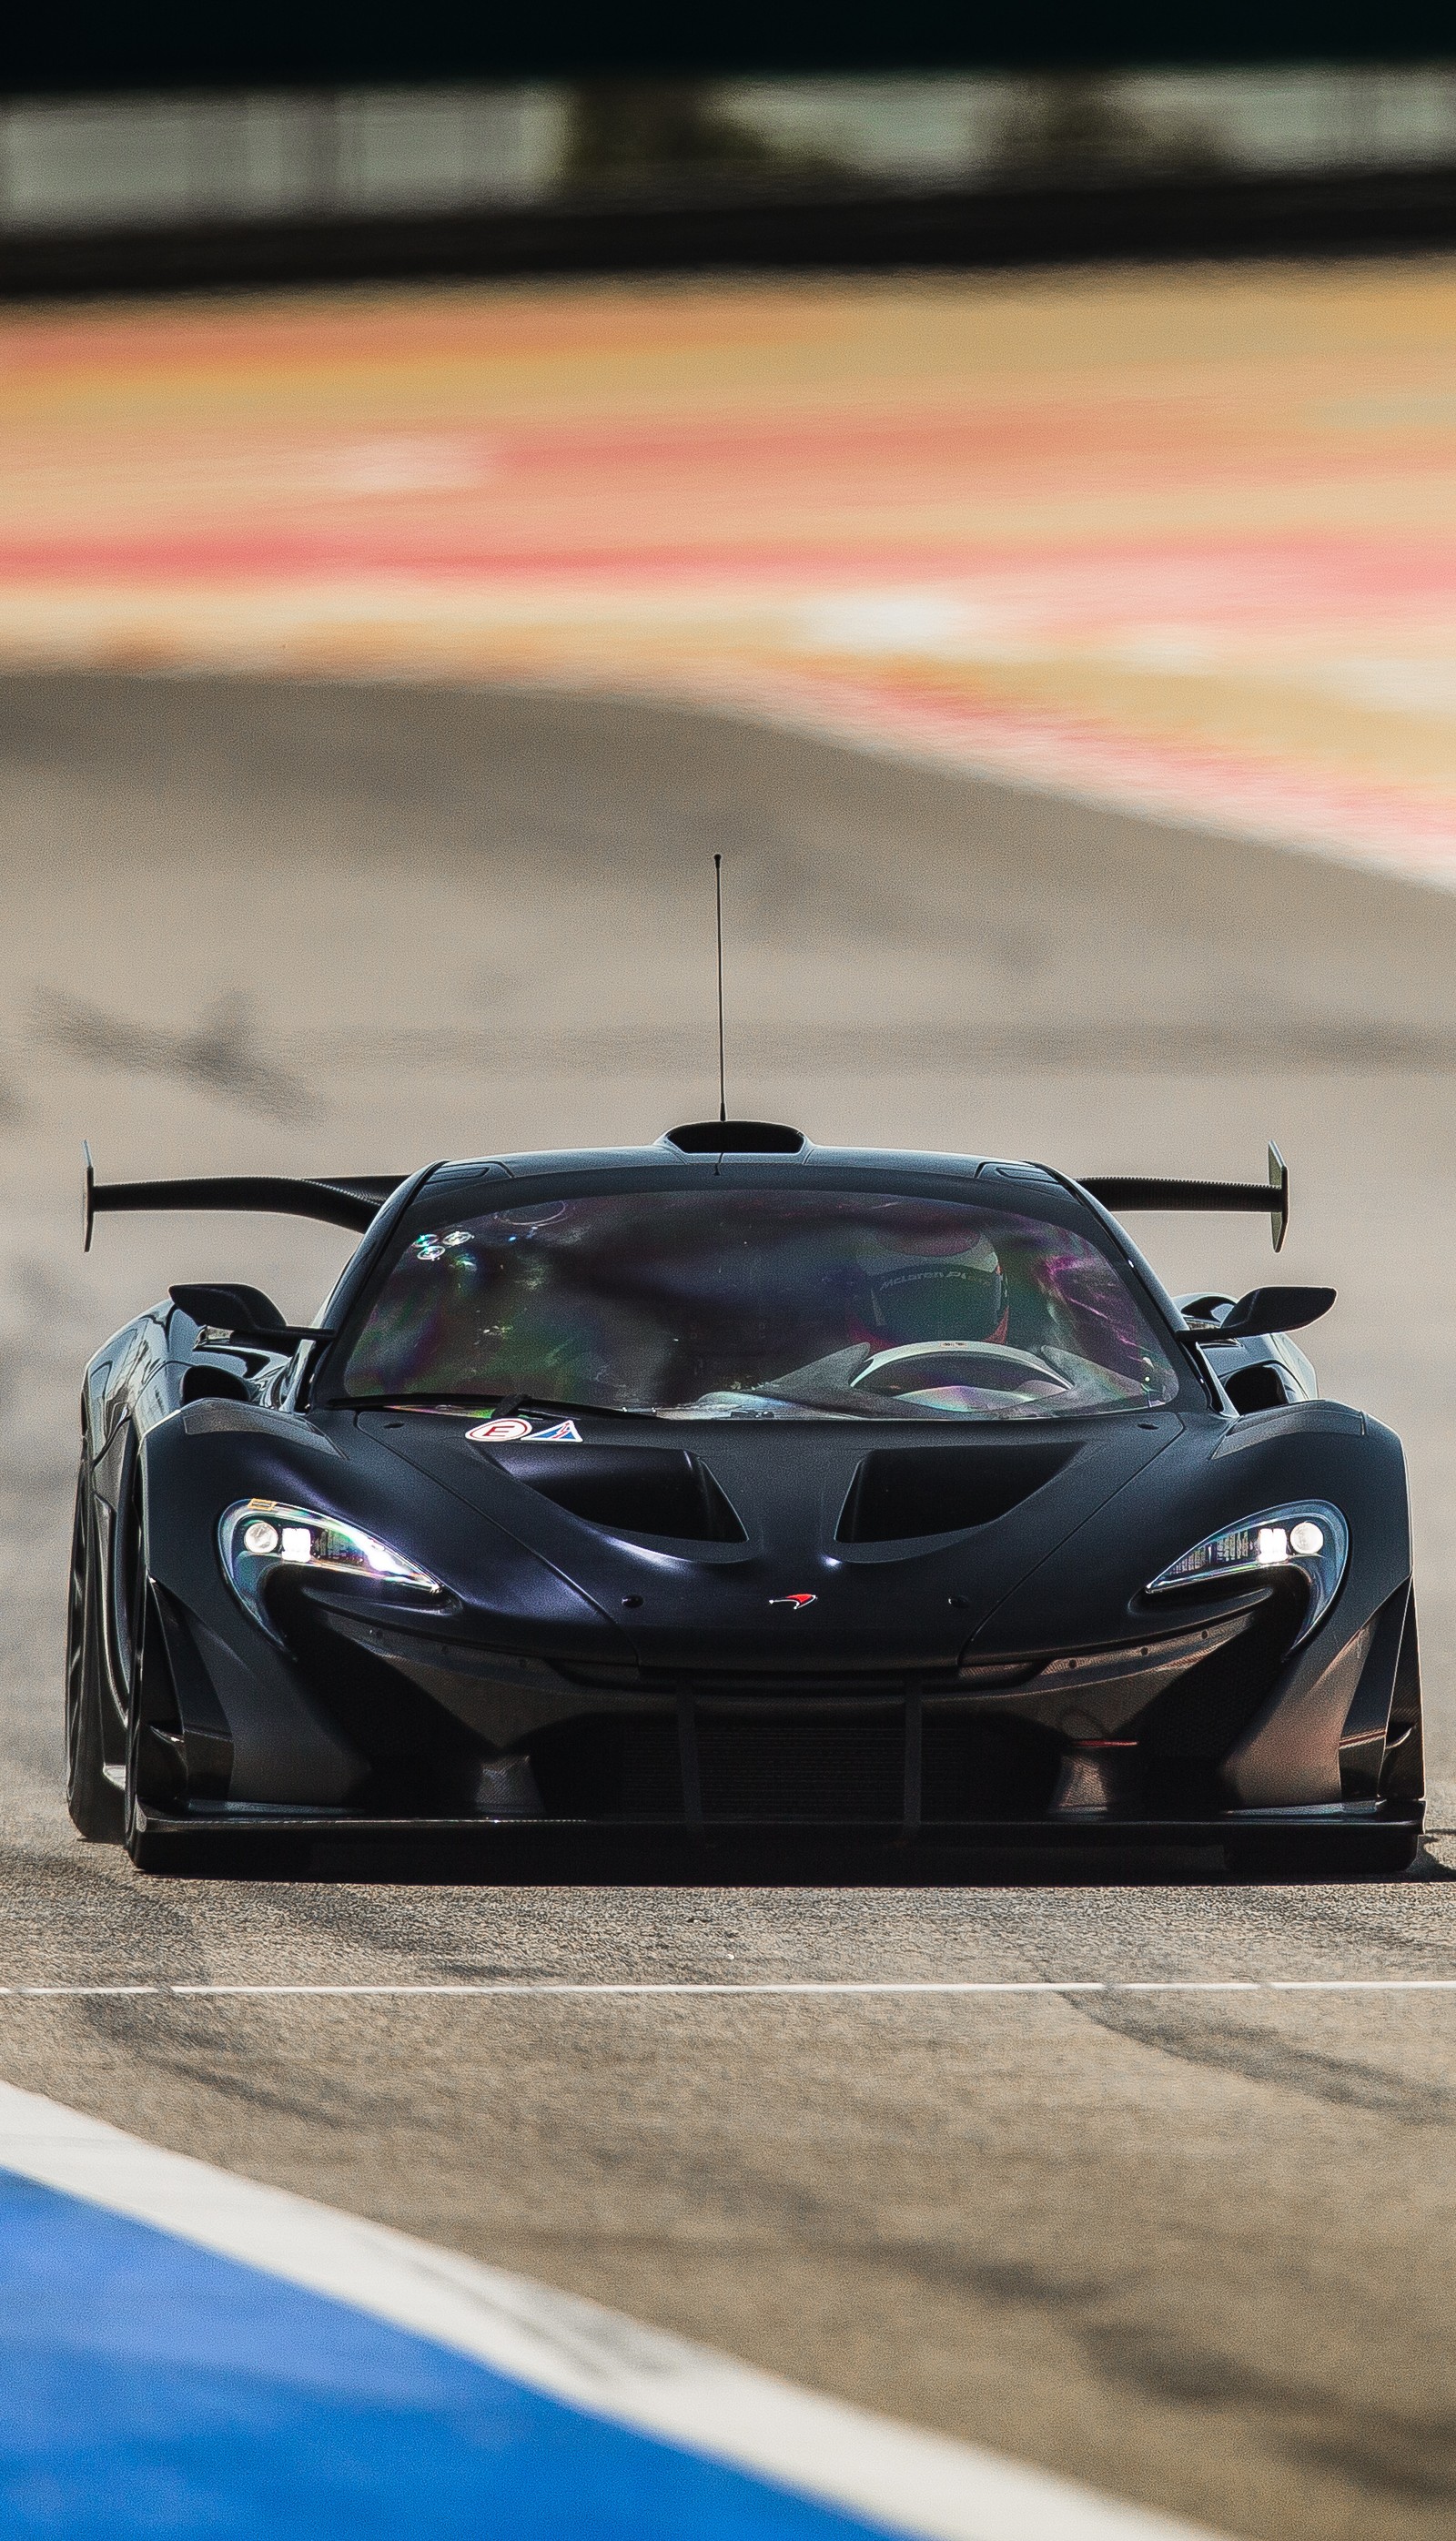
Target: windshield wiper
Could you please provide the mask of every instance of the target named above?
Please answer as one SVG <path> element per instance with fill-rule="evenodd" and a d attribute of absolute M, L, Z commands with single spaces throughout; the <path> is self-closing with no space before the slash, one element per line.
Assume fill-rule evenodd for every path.
<path fill-rule="evenodd" d="M 500 1394 L 492 1405 L 489 1386 L 466 1392 L 432 1390 L 418 1393 L 394 1393 L 339 1398 L 333 1408 L 348 1409 L 459 1408 L 464 1412 L 474 1412 L 482 1418 L 508 1417 L 525 1411 L 596 1417 L 656 1417 L 653 1406 L 616 1406 L 546 1397 L 536 1393 L 513 1392 Z"/>
<path fill-rule="evenodd" d="M 534 1393 L 516 1393 L 501 1396 L 489 1417 L 508 1417 L 525 1411 L 593 1416 L 643 1418 L 656 1416 L 654 1407 L 606 1405 L 547 1397 Z"/>
<path fill-rule="evenodd" d="M 902 1397 L 868 1395 L 861 1391 L 824 1389 L 822 1393 L 802 1392 L 790 1394 L 776 1387 L 766 1387 L 763 1389 L 764 1400 L 832 1416 L 870 1420 L 892 1418 L 907 1419 L 956 1417 L 965 1416 L 942 1413 L 936 1408 L 910 1403 Z"/>

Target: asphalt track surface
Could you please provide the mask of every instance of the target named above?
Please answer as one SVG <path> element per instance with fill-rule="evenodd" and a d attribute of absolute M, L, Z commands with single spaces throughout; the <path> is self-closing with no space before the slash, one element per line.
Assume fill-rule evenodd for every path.
<path fill-rule="evenodd" d="M 1456 898 L 707 716 L 602 700 L 39 675 L 0 683 L 0 1140 L 7 1166 L 0 1204 L 0 2074 L 154 2140 L 611 2304 L 818 2387 L 1236 2533 L 1288 2541 L 1448 2535 L 1456 2508 L 1456 2367 L 1445 2314 L 1456 2222 L 1456 1580 L 1452 1437 Z M 234 1272 L 307 1316 L 341 1257 L 328 1231 L 279 1223 L 109 1222 L 83 1262 L 77 1226 L 77 1141 L 89 1133 L 102 1171 L 403 1169 L 428 1155 L 653 1133 L 711 1105 L 711 850 L 726 854 L 731 1102 L 827 1137 L 1036 1154 L 1072 1169 L 1257 1174 L 1271 1132 L 1291 1158 L 1295 1219 L 1281 1273 L 1337 1282 L 1342 1302 L 1316 1341 L 1325 1387 L 1394 1421 L 1412 1456 L 1435 1797 L 1429 1859 L 1406 1882 L 1241 1887 L 1195 1853 L 1149 1863 L 980 1860 L 959 1880 L 806 1885 L 496 1882 L 346 1856 L 271 1882 L 150 1881 L 72 1837 L 58 1797 L 61 1606 L 80 1365 L 106 1332 L 176 1277 Z M 1251 1284 L 1271 1264 L 1254 1224 L 1147 1220 L 1143 1236 L 1173 1285 Z"/>

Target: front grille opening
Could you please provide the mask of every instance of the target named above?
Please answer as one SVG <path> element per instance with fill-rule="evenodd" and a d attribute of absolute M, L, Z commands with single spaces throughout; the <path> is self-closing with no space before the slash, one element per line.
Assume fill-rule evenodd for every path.
<path fill-rule="evenodd" d="M 904 1815 L 905 1757 L 904 1706 L 848 1710 L 828 1717 L 824 1710 L 788 1714 L 775 1705 L 772 1717 L 749 1705 L 729 1712 L 701 1703 L 696 1709 L 696 1746 L 703 1820 L 766 1823 L 785 1821 L 899 1823 Z"/>
<path fill-rule="evenodd" d="M 428 1812 L 440 1803 L 442 1777 L 449 1780 L 477 1744 L 468 1729 L 401 1671 L 335 1629 L 328 1614 L 309 1597 L 302 1572 L 275 1582 L 289 1644 L 305 1675 L 311 1696 L 367 1764 L 367 1777 L 349 1795 L 350 1804 L 391 1814 Z"/>
<path fill-rule="evenodd" d="M 1245 1628 L 1176 1679 L 1140 1714 L 1135 1725 L 1144 1772 L 1147 1806 L 1155 1813 L 1202 1815 L 1227 1805 L 1217 1773 L 1222 1760 L 1268 1698 L 1304 1612 L 1305 1590 L 1303 1579 L 1274 1577 L 1265 1601 L 1253 1610 Z"/>
<path fill-rule="evenodd" d="M 577 1719 L 536 1733 L 530 1741 L 530 1760 L 546 1816 L 552 1818 L 603 1820 L 683 1821 L 684 1803 L 679 1738 L 675 1713 L 624 1719 L 599 1716 Z"/>
<path fill-rule="evenodd" d="M 927 1700 L 923 1710 L 921 1764 L 921 1819 L 926 1824 L 1040 1817 L 1049 1809 L 1063 1760 L 1060 1743 L 1052 1732 L 1014 1719 L 978 1717 L 964 1706 L 940 1706 Z"/>
<path fill-rule="evenodd" d="M 597 1446 L 539 1447 L 495 1457 L 513 1476 L 573 1516 L 614 1533 L 692 1542 L 743 1543 L 747 1536 L 735 1509 L 706 1466 L 694 1455 L 685 1450 Z"/>
<path fill-rule="evenodd" d="M 863 1458 L 851 1482 L 837 1530 L 837 1541 L 848 1544 L 871 1544 L 943 1534 L 983 1525 L 1009 1512 L 1057 1475 L 1078 1451 L 1075 1443 L 1007 1443 L 876 1449 Z"/>

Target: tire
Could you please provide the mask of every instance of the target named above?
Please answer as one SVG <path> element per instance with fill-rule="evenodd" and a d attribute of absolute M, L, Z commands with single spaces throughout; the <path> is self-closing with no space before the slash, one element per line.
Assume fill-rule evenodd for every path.
<path fill-rule="evenodd" d="M 73 1824 L 84 1840 L 116 1844 L 123 1838 L 123 1796 L 107 1778 L 101 1706 L 99 1593 L 88 1473 L 84 1457 L 78 1479 L 71 1550 L 65 1665 L 66 1803 Z"/>
<path fill-rule="evenodd" d="M 1318 1881 L 1353 1877 L 1394 1879 L 1406 1873 L 1419 1857 L 1420 1830 L 1406 1827 L 1371 1828 L 1251 1837 L 1225 1845 L 1225 1859 L 1231 1874 L 1248 1879 Z"/>

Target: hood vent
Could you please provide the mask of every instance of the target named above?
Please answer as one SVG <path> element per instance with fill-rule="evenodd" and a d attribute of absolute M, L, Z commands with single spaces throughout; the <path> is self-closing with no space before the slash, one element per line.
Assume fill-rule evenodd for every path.
<path fill-rule="evenodd" d="M 1076 1444 L 1007 1443 L 882 1449 L 867 1454 L 855 1472 L 837 1528 L 837 1541 L 847 1544 L 873 1544 L 943 1535 L 983 1525 L 1008 1513 L 1054 1478 L 1078 1451 Z"/>
<path fill-rule="evenodd" d="M 522 1482 L 571 1515 L 614 1534 L 701 1543 L 743 1543 L 746 1533 L 733 1507 L 707 1468 L 689 1451 L 594 1445 L 590 1448 L 543 1445 L 495 1451 L 495 1460 Z"/>

